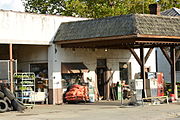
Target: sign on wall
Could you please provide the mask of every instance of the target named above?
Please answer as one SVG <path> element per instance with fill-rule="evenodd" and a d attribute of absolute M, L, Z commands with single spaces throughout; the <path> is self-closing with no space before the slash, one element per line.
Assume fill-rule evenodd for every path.
<path fill-rule="evenodd" d="M 53 73 L 53 88 L 62 88 L 61 81 L 61 73 L 59 72 L 55 72 L 57 73 Z"/>

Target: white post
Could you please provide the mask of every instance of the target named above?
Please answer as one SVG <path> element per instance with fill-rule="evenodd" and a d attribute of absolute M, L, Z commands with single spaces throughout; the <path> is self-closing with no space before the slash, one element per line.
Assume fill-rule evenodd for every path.
<path fill-rule="evenodd" d="M 52 104 L 62 104 L 63 100 L 62 102 L 62 94 L 64 93 L 62 93 L 61 76 L 61 65 L 60 56 L 59 58 L 60 51 L 57 47 L 57 45 L 53 44 L 50 47 L 49 45 L 48 52 L 48 67 L 49 83 L 49 103 Z"/>

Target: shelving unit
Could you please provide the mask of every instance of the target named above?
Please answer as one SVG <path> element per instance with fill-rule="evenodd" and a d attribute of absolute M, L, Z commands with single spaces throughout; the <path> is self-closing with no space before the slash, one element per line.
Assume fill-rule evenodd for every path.
<path fill-rule="evenodd" d="M 35 101 L 32 99 L 36 98 L 33 96 L 35 93 L 35 74 L 32 72 L 21 72 L 19 73 L 15 73 L 14 76 L 14 82 L 15 90 L 16 98 L 20 100 L 22 103 L 27 104 L 33 104 L 31 105 L 35 104 Z"/>

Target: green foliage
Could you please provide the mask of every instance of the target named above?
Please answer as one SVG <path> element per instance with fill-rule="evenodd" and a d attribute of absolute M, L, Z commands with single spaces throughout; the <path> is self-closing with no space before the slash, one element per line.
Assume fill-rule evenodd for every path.
<path fill-rule="evenodd" d="M 27 12 L 37 13 L 48 14 L 59 15 L 72 16 L 81 17 L 100 18 L 110 16 L 120 15 L 125 14 L 144 13 L 148 14 L 149 12 L 149 7 L 148 9 L 149 4 L 152 4 L 157 2 L 156 0 L 23 0 L 24 5 Z M 180 0 L 159 0 L 158 3 L 162 6 L 162 11 L 169 8 L 176 7 L 180 8 Z"/>
<path fill-rule="evenodd" d="M 163 11 L 171 8 L 174 7 L 180 8 L 180 0 L 159 0 L 158 2 L 161 6 L 161 11 Z"/>
<path fill-rule="evenodd" d="M 65 3 L 64 0 L 22 0 L 23 3 L 25 7 L 25 11 L 27 12 L 34 13 L 49 14 L 58 15 L 56 14 L 61 14 L 64 10 Z"/>
<path fill-rule="evenodd" d="M 148 7 L 149 4 L 157 2 L 154 0 L 147 0 L 143 2 L 142 0 L 67 0 L 66 3 L 66 9 L 64 13 L 64 15 L 78 16 L 83 17 L 100 18 L 110 16 L 120 15 L 124 14 L 141 13 L 147 13 L 149 12 Z"/>

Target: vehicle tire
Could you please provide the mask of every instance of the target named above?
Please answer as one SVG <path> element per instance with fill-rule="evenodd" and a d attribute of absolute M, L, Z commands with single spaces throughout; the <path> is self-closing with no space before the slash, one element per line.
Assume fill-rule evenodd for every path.
<path fill-rule="evenodd" d="M 0 91 L 0 98 L 4 98 L 4 93 Z"/>
<path fill-rule="evenodd" d="M 21 102 L 17 99 L 13 99 L 16 101 L 17 101 L 20 106 L 24 109 L 26 109 L 26 106 Z"/>
<path fill-rule="evenodd" d="M 0 113 L 6 112 L 8 108 L 8 107 L 7 103 L 3 100 L 0 100 Z"/>
<path fill-rule="evenodd" d="M 7 97 L 4 97 L 4 101 L 6 102 L 8 106 L 7 110 L 10 111 L 12 110 L 11 100 Z"/>
<path fill-rule="evenodd" d="M 11 101 L 13 108 L 13 110 L 22 112 L 26 107 L 20 103 L 15 99 Z"/>
<path fill-rule="evenodd" d="M 13 93 L 7 88 L 4 88 L 3 91 L 5 95 L 6 96 L 11 100 L 15 99 L 15 97 Z"/>

